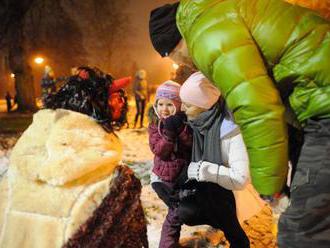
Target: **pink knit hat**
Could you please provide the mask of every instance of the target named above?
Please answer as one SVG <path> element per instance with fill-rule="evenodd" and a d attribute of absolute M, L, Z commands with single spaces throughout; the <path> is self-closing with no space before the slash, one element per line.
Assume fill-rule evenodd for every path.
<path fill-rule="evenodd" d="M 221 94 L 219 90 L 200 72 L 196 72 L 189 77 L 182 85 L 180 91 L 180 97 L 182 101 L 195 106 L 206 109 L 210 109 L 218 100 Z"/>
<path fill-rule="evenodd" d="M 179 94 L 181 85 L 171 80 L 167 80 L 169 81 L 166 81 L 158 87 L 156 91 L 156 95 L 155 99 L 156 101 L 161 98 L 165 98 L 173 101 L 174 104 L 176 108 L 176 111 L 180 111 L 181 107 L 181 100 Z"/>

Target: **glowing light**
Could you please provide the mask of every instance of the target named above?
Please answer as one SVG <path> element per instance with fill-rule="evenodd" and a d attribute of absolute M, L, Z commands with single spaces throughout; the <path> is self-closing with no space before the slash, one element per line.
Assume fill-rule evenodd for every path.
<path fill-rule="evenodd" d="M 44 62 L 44 58 L 40 57 L 36 57 L 34 60 L 34 62 L 38 64 L 42 64 Z"/>
<path fill-rule="evenodd" d="M 11 73 L 10 76 L 11 78 L 15 78 L 15 74 L 13 73 Z"/>
<path fill-rule="evenodd" d="M 179 65 L 175 63 L 172 64 L 172 65 L 175 70 L 177 70 L 179 67 Z"/>

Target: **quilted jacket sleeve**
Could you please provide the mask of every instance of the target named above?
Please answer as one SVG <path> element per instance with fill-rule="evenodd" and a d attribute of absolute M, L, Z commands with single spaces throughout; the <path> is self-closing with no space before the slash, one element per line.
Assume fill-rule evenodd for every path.
<path fill-rule="evenodd" d="M 277 90 L 267 72 L 260 52 L 244 22 L 237 12 L 233 1 L 196 1 L 182 0 L 177 15 L 177 24 L 187 43 L 191 55 L 196 65 L 208 78 L 212 80 L 221 91 L 225 98 L 229 107 L 234 112 L 235 120 L 239 125 L 247 148 L 250 161 L 250 170 L 253 184 L 259 193 L 269 195 L 281 190 L 285 182 L 286 178 L 288 160 L 287 133 L 284 117 L 284 108 Z M 187 16 L 191 17 L 187 21 Z"/>
<path fill-rule="evenodd" d="M 154 154 L 164 160 L 165 160 L 169 159 L 171 155 L 174 151 L 174 143 L 170 141 L 160 134 L 156 125 L 150 124 L 148 128 L 149 138 L 149 144 L 150 148 L 153 153 Z"/>

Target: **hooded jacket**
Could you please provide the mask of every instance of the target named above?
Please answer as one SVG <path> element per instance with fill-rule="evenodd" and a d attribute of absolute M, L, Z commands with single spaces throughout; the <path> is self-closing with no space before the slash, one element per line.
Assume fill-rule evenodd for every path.
<path fill-rule="evenodd" d="M 222 92 L 230 109 L 234 112 L 235 120 L 240 126 L 249 155 L 251 176 L 254 185 L 259 193 L 268 195 L 280 191 L 285 183 L 288 164 L 287 130 L 286 128 L 283 99 L 292 109 L 299 122 L 303 124 L 308 118 L 330 118 L 330 27 L 329 22 L 319 16 L 314 12 L 304 8 L 292 5 L 280 0 L 181 0 L 177 13 L 177 24 L 180 31 L 187 43 L 188 48 L 195 64 Z"/>
<path fill-rule="evenodd" d="M 176 140 L 172 140 L 168 138 L 163 133 L 163 129 L 158 127 L 158 125 L 151 123 L 148 128 L 149 136 L 149 142 L 150 148 L 154 155 L 154 165 L 152 171 L 154 173 L 160 178 L 165 181 L 170 182 L 175 182 L 183 168 L 189 165 L 190 161 L 191 154 L 192 140 L 192 134 L 186 126 L 178 136 Z"/>

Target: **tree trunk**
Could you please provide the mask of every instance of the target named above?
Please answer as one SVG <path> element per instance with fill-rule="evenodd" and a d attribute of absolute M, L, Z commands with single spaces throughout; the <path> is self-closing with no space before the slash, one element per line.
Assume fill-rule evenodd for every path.
<path fill-rule="evenodd" d="M 15 85 L 17 97 L 18 111 L 23 112 L 29 112 L 29 111 L 33 112 L 37 110 L 35 92 L 32 73 L 31 67 L 28 64 L 25 53 L 25 50 L 20 46 L 14 45 L 10 47 L 9 56 L 9 65 L 11 70 L 15 75 Z"/>
<path fill-rule="evenodd" d="M 26 112 L 31 111 L 33 112 L 37 110 L 33 78 L 30 67 L 27 67 L 23 72 L 19 72 L 15 73 L 15 86 L 17 94 L 17 102 L 18 106 L 17 110 L 21 112 Z"/>

